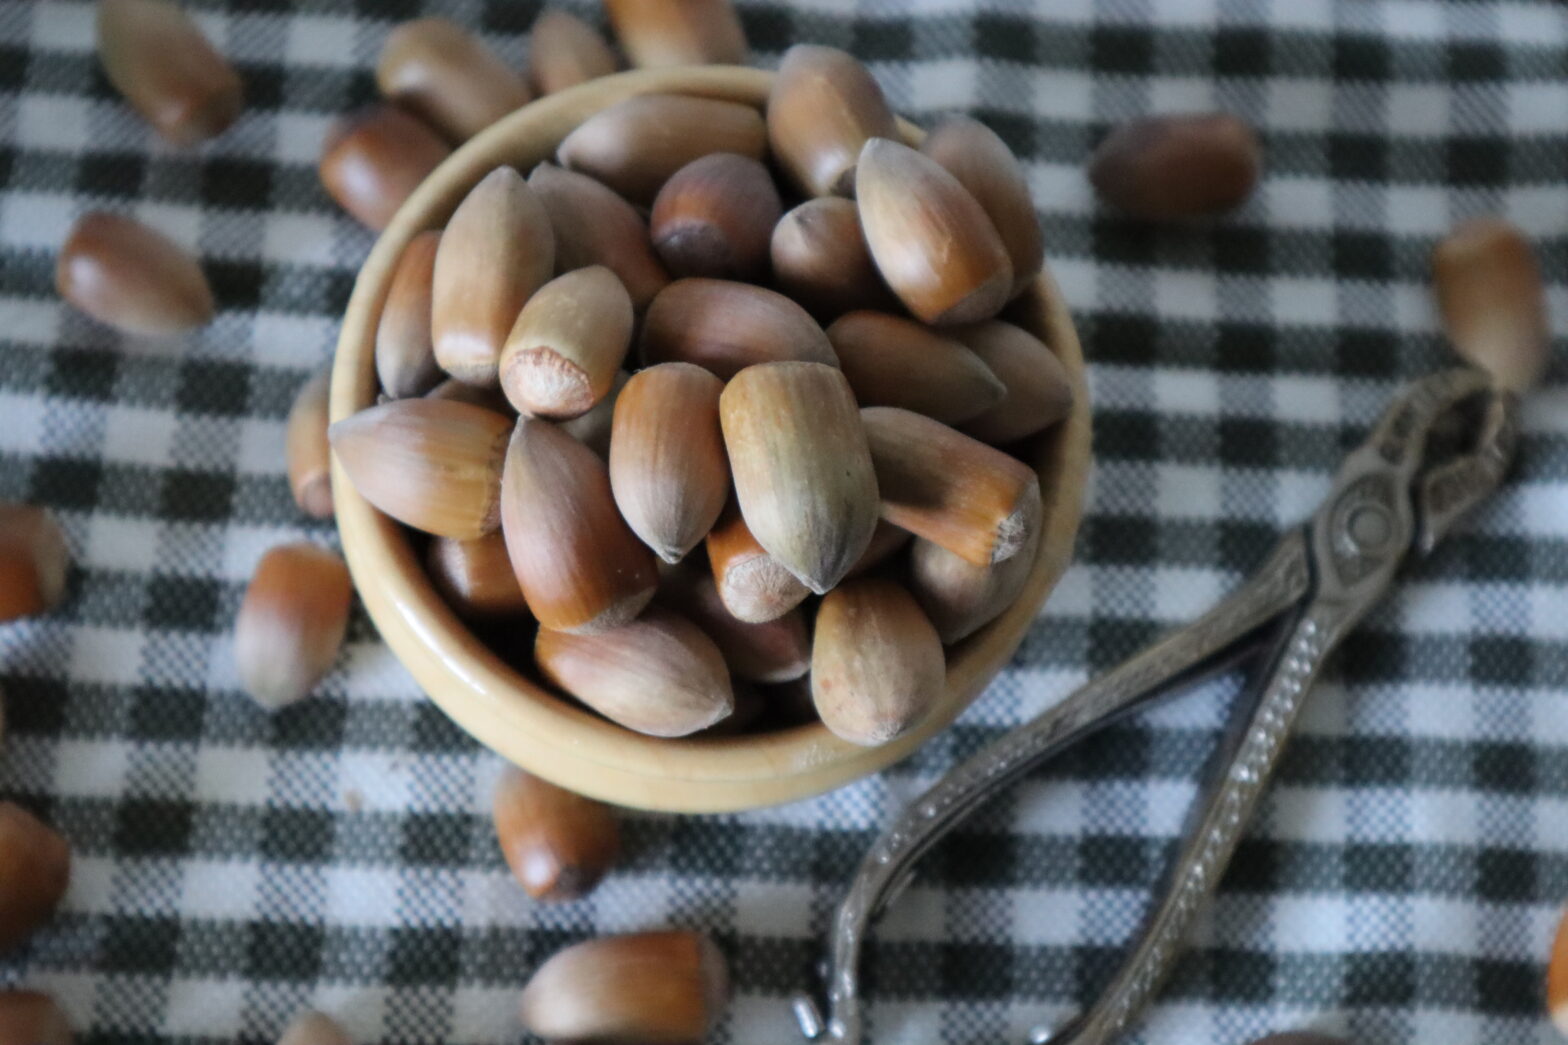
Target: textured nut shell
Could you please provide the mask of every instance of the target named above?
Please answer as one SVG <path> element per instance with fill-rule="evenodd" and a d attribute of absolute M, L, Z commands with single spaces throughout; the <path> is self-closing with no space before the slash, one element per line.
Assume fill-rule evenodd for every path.
<path fill-rule="evenodd" d="M 811 646 L 804 613 L 797 607 L 767 622 L 751 623 L 738 620 L 725 606 L 712 575 L 703 569 L 688 567 L 666 578 L 657 597 L 658 601 L 672 606 L 697 624 L 718 646 L 732 675 L 737 679 L 760 683 L 779 683 L 802 677 L 810 668 Z"/>
<path fill-rule="evenodd" d="M 883 519 L 938 544 L 979 566 L 1004 561 L 1020 552 L 1037 526 L 1042 512 L 1038 479 L 1034 472 L 1014 458 L 922 415 L 892 407 L 867 407 L 861 413 L 882 500 Z"/>
<path fill-rule="evenodd" d="M 361 223 L 374 230 L 385 229 L 400 206 L 418 186 L 450 153 L 449 146 L 422 122 L 390 105 L 378 105 L 349 118 L 336 128 L 325 143 L 318 170 L 324 188 L 340 206 Z"/>
<path fill-rule="evenodd" d="M 620 516 L 613 499 L 605 463 L 588 448 L 548 422 L 523 417 L 518 423 L 506 452 L 502 486 L 502 525 L 513 567 L 531 611 L 545 629 L 588 633 L 616 628 L 633 619 L 649 603 L 658 582 L 653 554 L 642 544 Z"/>
<path fill-rule="evenodd" d="M 1545 997 L 1548 1016 L 1559 1032 L 1568 1035 L 1568 907 L 1565 907 L 1552 944 L 1547 971 Z"/>
<path fill-rule="evenodd" d="M 913 535 L 908 532 L 884 520 L 879 520 L 865 551 L 851 568 L 846 577 L 854 577 L 874 570 L 902 550 L 911 542 Z"/>
<path fill-rule="evenodd" d="M 723 279 L 756 280 L 766 274 L 768 264 L 770 239 L 783 208 L 771 175 L 759 161 L 729 153 L 717 153 L 697 159 L 678 170 L 661 189 L 652 208 L 650 231 L 657 253 L 676 277 L 701 276 Z"/>
<path fill-rule="evenodd" d="M 1251 195 L 1261 170 L 1261 147 L 1253 128 L 1237 117 L 1222 112 L 1148 117 L 1132 121 L 1113 130 L 1098 146 L 1089 163 L 1089 178 L 1100 197 L 1108 204 L 1131 215 L 1150 220 L 1176 220 L 1221 213 L 1237 207 Z"/>
<path fill-rule="evenodd" d="M 505 63 L 483 40 L 446 18 L 428 17 L 402 23 L 389 34 L 376 64 L 376 82 L 382 95 L 415 113 L 455 142 L 462 142 L 530 100 L 530 93 L 521 75 Z"/>
<path fill-rule="evenodd" d="M 855 309 L 894 310 L 902 306 L 883 281 L 871 256 L 861 228 L 858 208 L 853 201 L 836 197 L 825 197 L 806 201 L 785 214 L 774 229 L 770 249 L 774 280 L 779 289 L 825 320 Z"/>
<path fill-rule="evenodd" d="M 605 5 L 618 40 L 634 66 L 643 68 L 711 64 L 744 64 L 748 45 L 732 0 L 606 0 Z"/>
<path fill-rule="evenodd" d="M 586 896 L 614 865 L 621 851 L 617 818 L 610 808 L 513 767 L 506 767 L 498 781 L 493 795 L 492 812 L 501 852 L 513 874 L 532 898 L 547 901 L 570 901 Z"/>
<path fill-rule="evenodd" d="M 53 829 L 16 804 L 0 801 L 0 957 L 17 948 L 51 918 L 69 884 L 71 869 L 71 850 L 66 840 Z"/>
<path fill-rule="evenodd" d="M 31 991 L 0 991 L 0 1041 L 10 1045 L 71 1045 L 73 1038 L 72 1030 L 64 1014 L 53 1000 L 43 993 Z"/>
<path fill-rule="evenodd" d="M 646 221 L 627 201 L 593 178 L 543 162 L 530 175 L 528 181 L 544 203 L 555 233 L 557 271 L 564 272 L 593 265 L 603 265 L 615 273 L 631 295 L 635 309 L 642 310 L 671 279 L 654 253 Z"/>
<path fill-rule="evenodd" d="M 558 10 L 545 10 L 537 17 L 530 31 L 528 64 L 534 88 L 540 95 L 547 95 L 615 72 L 618 65 L 613 51 L 593 27 L 570 13 Z"/>
<path fill-rule="evenodd" d="M 202 325 L 212 318 L 215 305 L 210 287 L 196 260 L 182 247 L 150 227 L 127 217 L 92 211 L 77 220 L 60 251 L 55 272 L 56 289 L 65 300 L 102 323 L 135 335 L 173 335 Z"/>
<path fill-rule="evenodd" d="M 994 316 L 1011 296 L 1013 281 L 1011 262 L 995 227 L 975 199 L 945 168 L 911 148 L 886 139 L 872 139 L 861 152 L 856 177 L 858 205 L 867 246 L 884 280 L 918 319 L 932 324 L 974 322 Z"/>
<path fill-rule="evenodd" d="M 278 1045 L 353 1045 L 352 1039 L 337 1021 L 319 1011 L 306 1010 L 299 1013 L 290 1023 L 279 1040 Z"/>
<path fill-rule="evenodd" d="M 541 629 L 535 641 L 535 659 L 543 677 L 611 720 L 638 732 L 661 737 L 685 736 L 712 725 L 732 713 L 734 702 L 729 673 L 721 652 L 711 639 L 689 620 L 664 608 L 652 607 L 635 620 L 608 631 L 586 635 Z"/>
<path fill-rule="evenodd" d="M 799 580 L 765 550 L 750 531 L 737 505 L 732 500 L 706 539 L 706 549 L 722 602 L 731 614 L 743 622 L 764 623 L 778 618 L 803 602 L 810 592 Z"/>
<path fill-rule="evenodd" d="M 1540 267 L 1529 241 L 1518 228 L 1497 218 L 1481 218 L 1460 225 L 1436 246 L 1433 255 L 1434 282 L 1445 331 L 1458 354 L 1471 364 L 1491 373 L 1499 385 L 1514 392 L 1525 392 L 1538 382 L 1548 363 L 1549 335 L 1546 303 Z"/>
<path fill-rule="evenodd" d="M 620 394 L 615 410 L 609 456 L 610 483 L 620 512 L 634 532 L 666 562 L 678 562 L 708 534 L 724 508 L 730 489 L 729 465 L 719 421 L 719 400 L 724 384 L 710 372 L 691 364 L 670 363 L 653 366 L 632 376 Z"/>
<path fill-rule="evenodd" d="M 335 455 L 359 494 L 385 514 L 417 529 L 440 536 L 470 539 L 492 531 L 499 525 L 499 485 L 506 444 L 512 425 L 508 417 L 466 402 L 427 397 L 389 402 L 360 412 L 331 425 L 328 435 Z"/>
<path fill-rule="evenodd" d="M 426 559 L 432 582 L 446 600 L 460 615 L 470 618 L 526 617 L 530 611 L 512 568 L 503 535 L 498 531 L 467 540 L 439 537 L 431 540 Z"/>
<path fill-rule="evenodd" d="M 0 622 L 47 612 L 59 603 L 65 592 L 70 563 L 69 550 L 63 533 L 54 518 L 42 508 L 28 505 L 0 503 Z"/>
<path fill-rule="evenodd" d="M 441 235 L 440 229 L 419 233 L 405 248 L 395 269 L 377 327 L 376 340 L 376 369 L 383 392 L 395 399 L 423 395 L 445 377 L 434 357 L 431 329 L 431 303 L 434 262 Z"/>
<path fill-rule="evenodd" d="M 98 54 L 108 80 L 161 136 L 177 145 L 191 145 L 221 133 L 237 119 L 243 104 L 243 87 L 238 74 L 182 9 L 162 0 L 99 0 L 96 28 Z"/>
<path fill-rule="evenodd" d="M 909 593 L 892 581 L 866 577 L 847 581 L 826 595 L 817 613 L 811 668 L 812 696 L 819 715 L 830 730 L 849 742 L 869 746 L 887 742 L 915 725 L 941 696 L 945 680 L 945 659 L 937 633 Z"/>
<path fill-rule="evenodd" d="M 234 654 L 243 688 L 264 708 L 275 710 L 307 697 L 334 662 L 345 635 L 352 598 L 352 582 L 347 568 L 338 554 L 305 541 L 271 548 L 259 561 L 237 615 L 234 636 Z"/>
<path fill-rule="evenodd" d="M 990 444 L 1006 444 L 1031 435 L 1061 421 L 1071 413 L 1074 397 L 1070 378 L 1058 357 L 1040 340 L 1020 327 L 1001 321 L 991 321 L 951 330 L 951 334 L 980 358 L 1006 389 L 1003 400 L 990 410 L 962 425 L 963 432 Z"/>
<path fill-rule="evenodd" d="M 866 549 L 877 521 L 877 481 L 852 393 L 840 370 L 819 363 L 785 362 L 748 367 L 731 380 L 720 399 L 720 415 L 738 502 L 748 528 L 763 547 L 811 590 L 822 594 L 839 581 Z"/>
<path fill-rule="evenodd" d="M 329 518 L 334 510 L 330 477 L 330 446 L 328 438 L 328 396 L 330 385 L 330 370 L 323 370 L 303 384 L 296 395 L 287 420 L 285 439 L 285 455 L 290 487 L 296 504 L 303 513 L 316 518 Z"/>
<path fill-rule="evenodd" d="M 762 117 L 754 108 L 736 103 L 682 95 L 641 95 L 622 101 L 588 118 L 563 140 L 556 154 L 563 165 L 596 178 L 634 203 L 650 204 L 666 180 L 683 166 L 713 152 L 730 152 L 760 160 L 767 145 Z"/>
<path fill-rule="evenodd" d="M 510 402 L 522 413 L 551 418 L 569 419 L 584 414 L 608 394 L 629 349 L 634 320 L 632 300 L 618 278 L 606 267 L 594 266 L 568 272 L 543 285 L 523 306 L 505 342 L 500 361 L 500 380 Z"/>
<path fill-rule="evenodd" d="M 796 44 L 784 53 L 767 102 L 766 119 L 770 150 L 792 180 L 806 196 L 853 195 L 855 191 L 855 167 L 862 148 L 871 138 L 897 138 L 896 122 L 879 85 L 860 61 L 844 51 L 818 45 Z"/>
<path fill-rule="evenodd" d="M 425 394 L 424 398 L 435 401 L 452 401 L 481 407 L 509 419 L 516 413 L 499 388 L 471 385 L 454 378 L 447 377 Z"/>
<path fill-rule="evenodd" d="M 1013 296 L 1023 291 L 1038 275 L 1044 263 L 1044 242 L 1040 221 L 1032 201 L 1028 181 L 1019 160 L 994 131 L 970 117 L 955 114 L 942 120 L 923 140 L 920 150 L 943 166 L 971 193 L 995 225 L 1010 258 L 1013 271 Z"/>
<path fill-rule="evenodd" d="M 1001 562 L 990 565 L 976 565 L 933 542 L 917 538 L 911 543 L 907 584 L 946 646 L 969 636 L 1013 604 L 1027 580 L 1040 538 L 1038 530 L 1031 532 L 1018 553 Z"/>
<path fill-rule="evenodd" d="M 840 365 L 861 406 L 896 406 L 919 413 L 947 424 L 956 424 L 976 417 L 1000 404 L 1008 389 L 979 357 L 945 331 L 940 333 L 906 318 L 873 311 L 856 311 L 841 316 L 826 330 Z"/>
<path fill-rule="evenodd" d="M 473 384 L 495 385 L 501 351 L 524 303 L 554 272 L 554 234 L 545 207 L 514 168 L 503 166 L 492 171 L 471 190 L 449 220 L 438 247 L 433 271 L 432 330 L 435 356 L 445 372 Z"/>
<path fill-rule="evenodd" d="M 683 362 L 699 365 L 727 381 L 747 367 L 763 363 L 801 361 L 837 366 L 837 359 L 825 332 L 800 306 L 777 292 L 743 283 L 692 277 L 671 283 L 654 300 L 648 310 L 641 333 L 640 348 L 644 363 Z"/>

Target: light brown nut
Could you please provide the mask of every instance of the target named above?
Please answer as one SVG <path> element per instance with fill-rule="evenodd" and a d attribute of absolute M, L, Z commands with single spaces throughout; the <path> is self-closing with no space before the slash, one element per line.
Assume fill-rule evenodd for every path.
<path fill-rule="evenodd" d="M 891 580 L 865 577 L 847 581 L 827 594 L 818 610 L 811 667 L 813 701 L 824 724 L 837 736 L 857 745 L 876 746 L 890 741 L 915 726 L 941 697 L 945 683 L 945 659 L 938 635 L 910 594 Z"/>
<path fill-rule="evenodd" d="M 1152 220 L 1176 220 L 1219 214 L 1237 207 L 1249 197 L 1259 177 L 1262 162 L 1260 142 L 1252 128 L 1238 117 L 1223 112 L 1149 117 L 1132 121 L 1113 130 L 1100 144 L 1090 160 L 1089 177 L 1099 196 L 1109 205 L 1136 217 Z"/>
<path fill-rule="evenodd" d="M 898 138 L 897 124 L 880 87 L 862 62 L 840 49 L 798 43 L 785 52 L 769 94 L 766 115 L 769 143 L 773 154 L 795 185 L 807 196 L 852 196 L 855 192 L 855 168 L 862 148 L 871 138 Z"/>
<path fill-rule="evenodd" d="M 497 531 L 480 537 L 464 540 L 441 537 L 432 540 L 425 559 L 432 582 L 450 606 L 465 618 L 476 619 L 526 617 L 530 611 L 512 568 L 503 535 Z"/>
<path fill-rule="evenodd" d="M 939 122 L 921 143 L 921 151 L 946 168 L 976 199 L 996 227 L 1011 260 L 1013 271 L 1013 297 L 1024 291 L 1040 273 L 1044 260 L 1043 234 L 1023 168 L 1010 149 L 994 131 L 968 116 L 952 115 Z"/>
<path fill-rule="evenodd" d="M 524 305 L 508 335 L 500 357 L 499 375 L 502 388 L 512 405 L 521 413 L 553 419 L 570 419 L 586 413 L 607 396 L 628 352 L 635 318 L 631 298 L 615 274 L 601 265 L 569 271 L 542 286 Z"/>
<path fill-rule="evenodd" d="M 43 993 L 31 991 L 0 991 L 0 1043 L 7 1045 L 71 1045 L 73 1038 L 72 1030 L 65 1016 L 53 999 Z"/>
<path fill-rule="evenodd" d="M 163 0 L 101 0 L 97 7 L 96 29 L 98 54 L 107 79 L 160 135 L 176 145 L 191 145 L 221 133 L 236 120 L 243 106 L 243 86 L 237 73 L 181 8 Z"/>
<path fill-rule="evenodd" d="M 591 177 L 541 162 L 527 180 L 544 203 L 555 233 L 557 271 L 564 272 L 599 264 L 612 270 L 625 286 L 640 313 L 671 279 L 654 253 L 646 221 L 630 203 Z"/>
<path fill-rule="evenodd" d="M 646 313 L 639 346 L 645 363 L 686 362 L 701 366 L 727 381 L 747 367 L 761 363 L 800 361 L 837 366 L 837 358 L 826 334 L 804 309 L 785 296 L 762 287 L 725 280 L 693 278 L 672 282 L 656 297 Z"/>
<path fill-rule="evenodd" d="M 907 318 L 871 311 L 854 311 L 840 317 L 826 329 L 839 363 L 861 406 L 895 406 L 911 410 L 950 425 L 968 421 L 997 406 L 1008 392 L 1005 385 L 976 354 L 945 331 L 939 332 Z"/>
<path fill-rule="evenodd" d="M 559 10 L 545 10 L 537 17 L 530 31 L 528 64 L 533 86 L 540 95 L 547 95 L 615 72 L 618 64 L 613 51 L 593 27 L 570 13 Z"/>
<path fill-rule="evenodd" d="M 651 599 L 658 581 L 654 555 L 635 535 L 615 508 L 606 465 L 592 451 L 549 422 L 525 417 L 519 420 L 506 452 L 502 488 L 502 525 L 514 570 L 530 609 L 543 628 L 564 632 L 596 633 L 620 627 L 635 618 Z"/>
<path fill-rule="evenodd" d="M 88 212 L 75 223 L 58 255 L 55 276 L 56 288 L 62 298 L 100 322 L 128 333 L 154 336 L 176 334 L 204 325 L 212 318 L 215 308 L 212 292 L 198 263 L 186 250 L 149 226 L 130 218 L 103 212 Z"/>
<path fill-rule="evenodd" d="M 864 429 L 847 382 L 837 368 L 818 363 L 786 362 L 755 365 L 739 372 L 727 385 L 720 400 L 721 421 L 739 507 L 751 532 L 768 553 L 814 592 L 824 593 L 840 581 L 867 548 L 878 518 L 878 488 Z"/>
<path fill-rule="evenodd" d="M 715 153 L 686 164 L 667 181 L 655 199 L 650 224 L 651 237 L 661 259 L 675 277 L 702 276 L 720 279 L 759 280 L 768 270 L 770 239 L 783 209 L 770 173 L 758 160 L 729 153 Z"/>
<path fill-rule="evenodd" d="M 317 172 L 326 192 L 346 211 L 365 226 L 378 231 L 385 228 L 404 201 L 450 153 L 449 146 L 424 123 L 391 105 L 376 105 L 343 120 L 326 139 Z"/>
<path fill-rule="evenodd" d="M 806 599 L 810 592 L 792 573 L 766 551 L 751 532 L 733 499 L 706 538 L 706 550 L 721 600 L 729 612 L 740 621 L 762 623 L 774 620 L 787 613 Z"/>
<path fill-rule="evenodd" d="M 1074 399 L 1072 381 L 1060 359 L 1033 334 L 1015 325 L 997 320 L 951 329 L 950 334 L 977 355 L 1007 389 L 1000 403 L 960 426 L 965 433 L 995 446 L 1010 443 L 1056 424 L 1070 414 Z"/>
<path fill-rule="evenodd" d="M 440 230 L 431 229 L 418 234 L 406 246 L 396 265 L 377 327 L 375 350 L 376 369 L 382 389 L 390 398 L 397 399 L 422 395 L 434 388 L 444 376 L 434 357 L 431 329 L 431 300 L 434 262 L 441 235 Z"/>
<path fill-rule="evenodd" d="M 607 0 L 606 6 L 615 35 L 634 66 L 641 68 L 712 64 L 745 64 L 747 47 L 744 34 L 732 0 Z"/>
<path fill-rule="evenodd" d="M 384 513 L 408 525 L 439 536 L 469 539 L 491 532 L 500 524 L 499 491 L 506 446 L 513 427 L 510 418 L 481 407 L 451 399 L 428 397 L 393 401 L 365 410 L 330 425 L 328 434 L 334 452 L 357 492 Z"/>
<path fill-rule="evenodd" d="M 0 503 L 0 622 L 45 613 L 58 604 L 64 595 L 70 566 L 69 550 L 59 524 L 43 509 L 28 505 Z"/>
<path fill-rule="evenodd" d="M 684 737 L 721 721 L 733 711 L 734 699 L 729 672 L 719 648 L 693 622 L 663 607 L 654 607 L 624 626 L 593 634 L 570 634 L 542 628 L 535 639 L 535 660 L 542 676 L 607 718 L 634 731 L 658 737 Z"/>
<path fill-rule="evenodd" d="M 835 197 L 822 197 L 806 201 L 785 214 L 775 228 L 769 248 L 776 286 L 824 322 L 852 310 L 865 309 L 887 312 L 901 308 L 901 304 L 882 279 L 871 256 L 861 228 L 858 208 L 854 201 Z"/>
<path fill-rule="evenodd" d="M 0 957 L 16 949 L 43 926 L 53 915 L 68 886 L 71 872 L 71 848 L 59 833 L 16 804 L 0 801 Z"/>
<path fill-rule="evenodd" d="M 1540 268 L 1533 249 L 1521 230 L 1498 218 L 1482 218 L 1463 223 L 1438 244 L 1433 254 L 1434 282 L 1445 331 L 1458 354 L 1469 363 L 1491 373 L 1501 387 L 1523 393 L 1537 384 L 1549 361 L 1549 336 L 1546 303 Z"/>
<path fill-rule="evenodd" d="M 929 157 L 888 139 L 871 139 L 861 152 L 856 175 L 857 198 L 864 236 L 881 276 L 916 318 L 931 324 L 969 323 L 993 317 L 1011 296 L 1013 283 L 1012 264 L 996 228 L 973 195 L 953 175 Z"/>
<path fill-rule="evenodd" d="M 758 683 L 779 683 L 802 677 L 810 668 L 811 646 L 804 612 L 797 607 L 767 622 L 750 623 L 739 620 L 731 614 L 720 597 L 713 577 L 705 568 L 689 567 L 673 571 L 664 579 L 656 600 L 682 613 L 705 632 L 719 648 L 731 673 L 736 679 Z"/>
<path fill-rule="evenodd" d="M 307 697 L 334 663 L 344 638 L 352 600 L 352 580 L 341 558 L 333 551 L 305 542 L 274 546 L 259 561 L 235 620 L 234 654 L 243 688 L 264 708 L 276 710 Z"/>
<path fill-rule="evenodd" d="M 505 63 L 483 40 L 447 18 L 427 17 L 402 23 L 388 35 L 375 68 L 377 84 L 382 96 L 416 114 L 454 142 L 462 142 L 528 102 L 531 94 L 521 75 Z"/>
<path fill-rule="evenodd" d="M 514 767 L 504 769 L 493 795 L 492 811 L 500 847 L 510 870 L 533 899 L 551 902 L 575 900 L 589 894 L 616 862 L 620 853 L 619 828 L 615 813 L 606 805 L 564 789 Z"/>
<path fill-rule="evenodd" d="M 563 166 L 594 177 L 636 204 L 650 205 L 666 180 L 687 163 L 713 152 L 730 152 L 760 160 L 767 146 L 762 116 L 755 109 L 739 103 L 682 95 L 639 95 L 601 110 L 574 129 L 560 144 L 557 155 Z"/>
<path fill-rule="evenodd" d="M 296 504 L 303 513 L 316 518 L 329 518 L 333 513 L 333 501 L 330 477 L 330 446 L 328 436 L 328 402 L 331 374 L 330 369 L 320 372 L 302 384 L 296 396 L 287 419 L 285 442 L 285 454 L 290 487 Z"/>

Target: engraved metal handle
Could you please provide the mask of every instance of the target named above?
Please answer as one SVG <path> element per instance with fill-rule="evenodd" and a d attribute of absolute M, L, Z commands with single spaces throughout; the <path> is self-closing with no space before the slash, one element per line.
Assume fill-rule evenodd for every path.
<path fill-rule="evenodd" d="M 1236 644 L 1240 639 L 1302 600 L 1309 585 L 1306 547 L 1301 532 L 1286 535 L 1262 569 L 1207 614 L 1075 692 L 1044 713 L 985 748 L 953 770 L 902 813 L 871 848 L 838 911 L 825 976 L 828 1006 L 825 1014 L 809 996 L 794 999 L 795 1014 L 807 1039 L 826 1035 L 841 1045 L 857 1045 L 863 1033 L 858 990 L 858 965 L 864 936 L 870 924 L 909 882 L 915 863 L 970 813 L 1051 756 L 1105 725 Z"/>

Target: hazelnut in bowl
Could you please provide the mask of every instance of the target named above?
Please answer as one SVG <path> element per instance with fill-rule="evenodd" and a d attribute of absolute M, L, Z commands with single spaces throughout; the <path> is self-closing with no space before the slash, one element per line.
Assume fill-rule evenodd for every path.
<path fill-rule="evenodd" d="M 335 513 L 353 579 L 382 636 L 432 700 L 473 737 L 529 771 L 591 797 L 631 807 L 698 812 L 760 807 L 815 795 L 893 764 L 953 720 L 1009 660 L 1071 556 L 1090 459 L 1089 411 L 1080 346 L 1060 295 L 1042 264 L 1038 226 L 1017 166 L 996 137 L 968 120 L 946 123 L 931 136 L 874 111 L 881 94 L 846 72 L 794 69 L 788 59 L 778 74 L 731 66 L 638 70 L 591 81 L 525 105 L 479 134 L 445 160 L 398 209 L 359 273 L 337 344 L 330 399 Z M 836 121 L 819 95 L 824 79 L 854 101 Z M 798 48 L 831 67 L 837 53 Z"/>

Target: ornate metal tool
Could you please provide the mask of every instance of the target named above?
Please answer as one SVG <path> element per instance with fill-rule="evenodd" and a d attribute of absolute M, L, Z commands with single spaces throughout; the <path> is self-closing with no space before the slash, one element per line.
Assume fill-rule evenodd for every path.
<path fill-rule="evenodd" d="M 794 1009 L 806 1038 L 859 1045 L 863 1031 L 857 976 L 861 947 L 870 924 L 910 881 L 916 860 L 976 809 L 1046 760 L 1090 734 L 1187 684 L 1234 664 L 1238 655 L 1260 650 L 1265 655 L 1239 700 L 1245 729 L 1189 819 L 1189 831 L 1122 966 L 1092 1007 L 1055 1032 L 1036 1031 L 1032 1041 L 1057 1045 L 1102 1045 L 1118 1036 L 1152 999 L 1173 966 L 1193 917 L 1216 889 L 1284 748 L 1301 706 L 1328 656 L 1385 593 L 1407 553 L 1430 551 L 1462 514 L 1497 488 L 1511 460 L 1515 441 L 1515 396 L 1496 389 L 1480 370 L 1458 369 L 1438 373 L 1406 389 L 1389 407 L 1365 443 L 1346 459 L 1325 502 L 1304 527 L 1287 533 L 1259 571 L 1214 609 L 1079 690 L 962 763 L 899 815 L 872 846 L 838 911 L 824 968 L 826 1010 L 808 995 L 795 998 Z"/>

